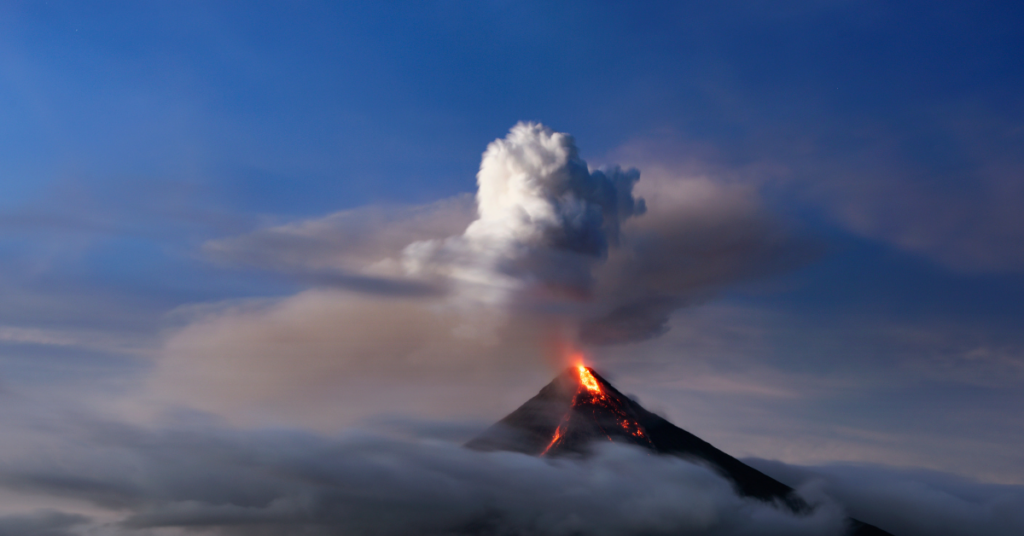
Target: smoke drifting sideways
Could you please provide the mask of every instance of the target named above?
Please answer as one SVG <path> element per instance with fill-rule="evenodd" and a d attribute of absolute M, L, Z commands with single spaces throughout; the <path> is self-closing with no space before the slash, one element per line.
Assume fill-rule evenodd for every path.
<path fill-rule="evenodd" d="M 522 123 L 488 147 L 481 162 L 476 197 L 465 194 L 419 206 L 366 206 L 307 220 L 272 226 L 205 243 L 203 252 L 220 264 L 246 266 L 286 274 L 309 287 L 291 296 L 191 305 L 175 310 L 144 392 L 155 398 L 255 424 L 268 419 L 332 429 L 340 421 L 356 422 L 364 414 L 418 412 L 424 417 L 464 416 L 472 405 L 474 418 L 496 415 L 522 400 L 540 382 L 548 381 L 556 343 L 588 346 L 640 342 L 663 334 L 674 310 L 704 301 L 737 282 L 777 273 L 813 258 L 817 247 L 800 237 L 767 211 L 757 189 L 748 183 L 672 173 L 652 164 L 650 173 L 616 167 L 593 169 L 582 159 L 572 137 L 537 124 Z M 360 407 L 344 403 L 342 393 L 359 393 Z M 329 416 L 316 409 L 325 404 L 335 408 Z M 494 392 L 509 393 L 504 401 Z"/>
<path fill-rule="evenodd" d="M 461 235 L 412 243 L 402 252 L 406 272 L 414 277 L 443 278 L 455 283 L 455 303 L 468 308 L 482 306 L 520 314 L 526 312 L 543 314 L 567 324 L 570 336 L 590 345 L 632 342 L 663 334 L 669 315 L 677 308 L 701 299 L 721 285 L 802 260 L 809 251 L 788 238 L 772 220 L 750 205 L 743 215 L 731 210 L 737 194 L 720 188 L 711 199 L 699 188 L 713 189 L 710 183 L 673 185 L 711 202 L 710 207 L 687 206 L 687 201 L 664 191 L 672 187 L 651 188 L 653 213 L 647 216 L 647 201 L 634 192 L 641 175 L 637 169 L 623 170 L 617 166 L 594 171 L 581 159 L 572 137 L 535 123 L 521 123 L 512 128 L 507 137 L 492 142 L 484 154 L 478 175 L 477 217 Z M 708 209 L 725 208 L 721 215 L 707 214 Z"/>
<path fill-rule="evenodd" d="M 807 240 L 799 240 L 763 209 L 756 191 L 751 186 L 719 183 L 704 177 L 662 177 L 640 181 L 640 171 L 616 166 L 592 170 L 581 157 L 572 137 L 536 123 L 519 123 L 502 139 L 494 140 L 484 153 L 478 175 L 474 220 L 464 196 L 419 207 L 370 207 L 342 212 L 320 219 L 264 229 L 242 236 L 209 242 L 204 250 L 216 260 L 290 271 L 314 283 L 381 295 L 447 293 L 447 303 L 463 313 L 463 333 L 471 337 L 488 333 L 487 325 L 501 324 L 511 317 L 539 316 L 586 344 L 610 344 L 640 341 L 664 333 L 669 315 L 680 307 L 705 300 L 723 286 L 784 270 L 812 259 L 817 250 Z M 462 223 L 462 234 L 448 233 Z"/>

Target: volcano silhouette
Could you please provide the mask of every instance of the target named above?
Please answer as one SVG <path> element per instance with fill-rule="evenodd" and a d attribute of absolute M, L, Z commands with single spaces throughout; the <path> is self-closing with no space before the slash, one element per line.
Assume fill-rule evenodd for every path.
<path fill-rule="evenodd" d="M 536 395 L 510 414 L 467 443 L 465 447 L 483 451 L 503 450 L 548 457 L 587 457 L 596 443 L 609 441 L 634 445 L 665 455 L 674 455 L 708 466 L 730 481 L 739 494 L 779 505 L 797 514 L 808 514 L 814 508 L 797 495 L 792 488 L 766 475 L 647 410 L 620 392 L 591 368 L 580 366 L 569 368 L 546 386 Z M 850 518 L 848 536 L 893 536 L 888 532 Z"/>

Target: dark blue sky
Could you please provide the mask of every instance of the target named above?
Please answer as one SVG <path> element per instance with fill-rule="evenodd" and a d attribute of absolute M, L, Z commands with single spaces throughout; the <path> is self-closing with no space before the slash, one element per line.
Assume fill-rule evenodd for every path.
<path fill-rule="evenodd" d="M 49 407 L 86 407 L 105 418 L 155 422 L 171 409 L 204 412 L 234 426 L 280 425 L 335 430 L 370 415 L 404 412 L 377 399 L 333 419 L 307 418 L 312 405 L 351 403 L 341 395 L 293 396 L 302 383 L 222 388 L 239 396 L 196 401 L 168 386 L 181 353 L 228 340 L 207 335 L 265 314 L 261 321 L 286 318 L 291 303 L 309 324 L 333 322 L 334 305 L 304 309 L 320 287 L 286 260 L 250 262 L 219 256 L 219 244 L 283 225 L 306 225 L 326 249 L 349 220 L 329 217 L 338 211 L 427 204 L 474 191 L 482 151 L 519 121 L 537 121 L 574 136 L 582 157 L 593 165 L 637 166 L 644 182 L 700 179 L 752 193 L 761 212 L 817 251 L 814 260 L 717 289 L 713 297 L 675 313 L 668 335 L 648 342 L 594 351 L 593 360 L 627 389 L 727 451 L 803 464 L 848 461 L 922 467 L 1003 483 L 1024 484 L 1020 408 L 1024 406 L 1024 181 L 1024 6 L 1011 2 L 792 1 L 777 2 L 236 2 L 6 2 L 0 8 L 0 392 L 28 416 Z M 456 405 L 488 391 L 504 365 L 477 375 L 490 387 L 457 392 L 413 415 L 490 420 L 543 383 L 551 370 L 533 363 L 510 376 L 500 401 Z M 364 374 L 289 357 L 324 378 Z M 346 352 L 319 341 L 315 351 Z M 371 373 L 366 383 L 392 385 Z M 301 355 L 301 344 L 281 355 Z"/>
<path fill-rule="evenodd" d="M 790 2 L 776 5 L 725 2 L 710 7 L 681 4 L 635 7 L 564 3 L 559 8 L 498 1 L 471 6 L 410 2 L 371 7 L 294 4 L 69 4 L 39 2 L 8 6 L 4 18 L 4 158 L 16 179 L 5 203 L 39 199 L 60 181 L 191 181 L 203 190 L 202 196 L 237 209 L 307 215 L 382 198 L 423 200 L 471 189 L 481 141 L 499 136 L 515 121 L 533 118 L 574 134 L 589 153 L 600 156 L 630 139 L 665 130 L 713 145 L 732 163 L 772 156 L 789 160 L 808 150 L 838 165 L 852 165 L 885 134 L 891 155 L 935 187 L 957 190 L 966 187 L 957 179 L 980 165 L 957 138 L 968 125 L 942 125 L 944 117 L 961 112 L 980 122 L 1020 118 L 1019 16 L 1003 3 L 937 7 L 932 4 Z"/>

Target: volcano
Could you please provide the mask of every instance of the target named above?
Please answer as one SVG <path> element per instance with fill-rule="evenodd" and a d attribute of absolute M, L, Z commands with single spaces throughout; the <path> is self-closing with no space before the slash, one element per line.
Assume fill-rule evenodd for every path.
<path fill-rule="evenodd" d="M 740 495 L 772 503 L 798 514 L 807 514 L 814 508 L 797 495 L 792 488 L 747 465 L 688 432 L 647 410 L 620 392 L 591 368 L 580 365 L 568 368 L 531 399 L 466 444 L 468 448 L 484 451 L 505 450 L 546 457 L 587 457 L 595 444 L 608 441 L 633 445 L 664 455 L 673 455 L 708 466 L 730 481 Z M 850 518 L 848 536 L 893 536 L 888 532 Z"/>

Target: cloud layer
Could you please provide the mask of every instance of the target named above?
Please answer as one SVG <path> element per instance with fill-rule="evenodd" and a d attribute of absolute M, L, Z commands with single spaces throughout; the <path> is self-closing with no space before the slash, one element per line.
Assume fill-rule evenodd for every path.
<path fill-rule="evenodd" d="M 242 432 L 191 427 L 157 430 L 91 423 L 68 432 L 67 443 L 16 459 L 8 451 L 0 465 L 0 487 L 38 496 L 80 501 L 108 514 L 87 519 L 77 514 L 53 512 L 43 515 L 0 518 L 0 526 L 48 525 L 51 534 L 148 534 L 154 529 L 215 535 L 353 534 L 366 535 L 446 534 L 537 535 L 697 534 L 704 535 L 839 535 L 842 524 L 841 510 L 825 503 L 811 515 L 795 516 L 765 503 L 738 497 L 727 482 L 708 469 L 671 457 L 656 457 L 632 448 L 610 444 L 588 462 L 540 459 L 514 453 L 477 453 L 452 444 L 364 435 L 330 438 L 294 432 Z"/>
<path fill-rule="evenodd" d="M 978 534 L 997 536 L 1010 536 L 1024 533 L 1024 487 L 986 484 L 939 472 L 853 464 L 807 467 L 791 466 L 764 460 L 748 460 L 753 466 L 787 483 L 827 495 L 842 503 L 854 517 L 879 526 L 899 536 L 964 536 Z"/>
<path fill-rule="evenodd" d="M 796 516 L 765 503 L 736 496 L 729 483 L 707 468 L 672 457 L 653 456 L 628 446 L 607 444 L 587 461 L 551 460 L 504 452 L 480 453 L 443 441 L 401 434 L 349 432 L 339 437 L 292 431 L 247 431 L 192 423 L 153 428 L 98 421 L 78 415 L 29 432 L 0 455 L 0 489 L 35 498 L 36 513 L 0 514 L 0 534 L 42 534 L 58 536 L 171 534 L 240 535 L 330 534 L 389 535 L 414 534 L 516 535 L 628 534 L 763 535 L 839 535 L 848 514 L 902 536 L 1017 535 L 1024 529 L 1024 487 L 983 484 L 945 474 L 872 465 L 801 467 L 763 460 L 749 460 L 754 466 L 792 485 L 817 506 L 813 514 Z"/>

